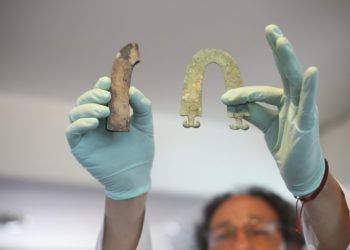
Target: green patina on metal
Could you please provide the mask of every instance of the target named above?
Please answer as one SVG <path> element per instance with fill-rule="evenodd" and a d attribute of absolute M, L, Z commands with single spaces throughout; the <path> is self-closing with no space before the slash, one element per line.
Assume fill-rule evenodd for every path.
<path fill-rule="evenodd" d="M 187 120 L 183 121 L 183 127 L 188 128 L 192 127 L 196 128 L 200 127 L 200 123 L 194 119 L 198 116 L 202 116 L 202 83 L 206 66 L 211 63 L 216 63 L 220 68 L 223 74 L 226 90 L 227 91 L 231 89 L 243 86 L 243 82 L 241 76 L 238 66 L 234 59 L 226 52 L 220 49 L 212 48 L 205 48 L 200 50 L 192 57 L 191 61 L 187 67 L 184 83 L 181 101 L 180 116 L 187 116 Z M 233 107 L 227 107 L 227 113 L 228 117 L 236 119 L 236 125 L 230 125 L 230 129 L 241 129 L 245 130 L 249 128 L 249 125 L 243 122 L 242 118 L 249 115 L 248 109 L 246 105 L 240 105 Z"/>

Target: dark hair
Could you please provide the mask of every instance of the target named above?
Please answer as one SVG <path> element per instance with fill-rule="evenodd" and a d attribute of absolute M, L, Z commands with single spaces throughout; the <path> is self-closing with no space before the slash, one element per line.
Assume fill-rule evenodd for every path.
<path fill-rule="evenodd" d="M 217 208 L 224 202 L 230 198 L 240 195 L 248 195 L 260 198 L 262 199 L 270 205 L 278 215 L 281 226 L 281 232 L 286 243 L 300 246 L 304 246 L 304 240 L 301 235 L 297 234 L 294 229 L 295 221 L 295 212 L 293 206 L 279 196 L 272 192 L 261 188 L 256 187 L 252 187 L 243 192 L 238 193 L 240 194 L 232 193 L 226 193 L 222 195 L 214 197 L 205 207 L 203 211 L 203 217 L 201 222 L 197 225 L 195 234 L 197 245 L 198 250 L 208 250 L 208 244 L 209 224 L 212 217 Z"/>

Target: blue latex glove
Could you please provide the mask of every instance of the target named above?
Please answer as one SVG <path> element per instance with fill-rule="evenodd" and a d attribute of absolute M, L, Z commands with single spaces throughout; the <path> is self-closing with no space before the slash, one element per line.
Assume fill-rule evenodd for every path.
<path fill-rule="evenodd" d="M 276 25 L 270 25 L 266 27 L 266 37 L 268 42 L 272 49 L 273 55 L 283 83 L 283 89 L 265 86 L 249 87 L 244 87 L 231 90 L 227 92 L 222 96 L 222 100 L 226 105 L 233 106 L 241 104 L 248 103 L 250 115 L 246 119 L 263 131 L 267 145 L 275 160 L 279 168 L 281 174 L 289 190 L 296 196 L 303 196 L 311 193 L 318 188 L 324 175 L 325 165 L 320 144 L 318 113 L 316 103 L 316 94 L 318 78 L 318 70 L 314 67 L 310 67 L 303 73 L 302 68 L 289 42 Z M 270 109 L 259 104 L 256 102 L 263 102 L 277 107 L 277 109 Z"/>
<path fill-rule="evenodd" d="M 72 152 L 75 157 L 87 171 L 104 186 L 106 195 L 112 199 L 119 200 L 132 198 L 140 195 L 150 190 L 151 182 L 150 173 L 152 165 L 154 154 L 153 126 L 151 104 L 149 100 L 138 90 L 134 87 L 130 87 L 130 104 L 133 110 L 133 114 L 131 119 L 129 132 L 108 132 L 105 128 L 106 118 L 110 113 L 109 107 L 105 105 L 111 100 L 111 95 L 109 91 L 111 84 L 111 80 L 107 77 L 103 77 L 96 83 L 95 88 L 86 92 L 78 98 L 76 107 L 71 110 L 69 117 L 71 122 L 66 131 L 66 136 Z"/>

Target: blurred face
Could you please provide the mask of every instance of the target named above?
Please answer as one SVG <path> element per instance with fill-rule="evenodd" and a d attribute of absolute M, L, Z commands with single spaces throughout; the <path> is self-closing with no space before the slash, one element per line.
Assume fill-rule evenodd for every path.
<path fill-rule="evenodd" d="M 210 222 L 209 245 L 209 250 L 275 250 L 284 249 L 283 237 L 279 227 L 278 216 L 274 210 L 263 200 L 257 197 L 243 195 L 228 199 L 217 208 Z"/>

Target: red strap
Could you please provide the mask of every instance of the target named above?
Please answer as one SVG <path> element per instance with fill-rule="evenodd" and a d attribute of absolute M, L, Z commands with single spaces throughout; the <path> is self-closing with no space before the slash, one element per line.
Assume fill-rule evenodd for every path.
<path fill-rule="evenodd" d="M 296 204 L 295 210 L 296 212 L 296 224 L 295 228 L 296 232 L 300 234 L 302 230 L 301 229 L 302 212 L 304 207 L 304 203 L 315 199 L 323 189 L 326 183 L 328 175 L 329 175 L 329 167 L 328 162 L 325 158 L 325 172 L 322 180 L 319 186 L 310 196 L 304 197 L 294 197 L 297 199 Z M 299 200 L 301 203 L 301 208 L 299 214 L 298 211 L 298 206 Z"/>

